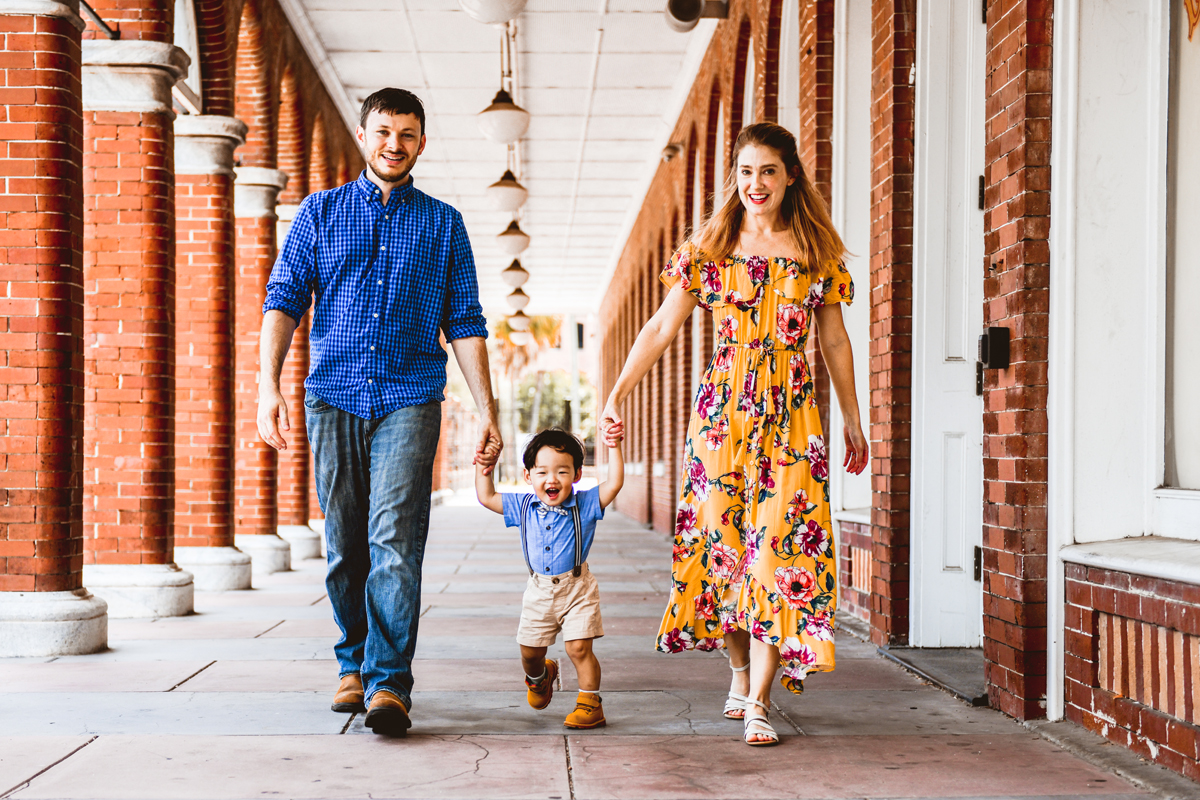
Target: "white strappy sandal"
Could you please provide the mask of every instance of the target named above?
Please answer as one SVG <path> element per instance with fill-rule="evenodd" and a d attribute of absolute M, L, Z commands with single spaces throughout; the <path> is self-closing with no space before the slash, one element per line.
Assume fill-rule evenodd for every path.
<path fill-rule="evenodd" d="M 749 698 L 732 691 L 730 691 L 724 706 L 723 715 L 726 719 L 739 720 L 744 718 Z M 730 661 L 730 667 L 733 673 L 739 673 L 747 671 L 751 665 L 748 661 L 746 665 L 739 667 L 734 667 Z"/>
<path fill-rule="evenodd" d="M 757 700 L 749 699 L 744 719 L 744 740 L 749 746 L 760 747 L 777 745 L 780 741 L 777 733 L 770 724 L 768 720 L 768 707 Z M 766 741 L 751 741 L 750 736 L 758 736 L 767 737 Z M 751 704 L 762 709 L 761 714 L 748 706 Z"/>

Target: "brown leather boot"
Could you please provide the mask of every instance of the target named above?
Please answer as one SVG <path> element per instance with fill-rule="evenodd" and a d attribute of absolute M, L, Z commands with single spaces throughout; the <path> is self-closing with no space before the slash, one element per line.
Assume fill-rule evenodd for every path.
<path fill-rule="evenodd" d="M 407 710 L 398 696 L 387 690 L 377 690 L 371 699 L 369 709 L 364 720 L 365 726 L 372 729 L 375 733 L 389 736 L 400 737 L 405 736 L 411 723 Z"/>
<path fill-rule="evenodd" d="M 365 711 L 364 702 L 364 692 L 360 675 L 355 672 L 342 677 L 331 707 L 333 711 L 341 713 L 356 713 Z"/>
<path fill-rule="evenodd" d="M 530 706 L 538 710 L 546 708 L 551 701 L 559 670 L 556 662 L 546 659 L 544 677 L 539 681 L 533 682 L 527 676 L 525 680 L 527 688 L 527 699 Z"/>
<path fill-rule="evenodd" d="M 565 718 L 564 726 L 573 729 L 588 729 L 606 726 L 601 697 L 596 693 L 580 691 L 577 697 L 577 702 L 575 710 Z"/>

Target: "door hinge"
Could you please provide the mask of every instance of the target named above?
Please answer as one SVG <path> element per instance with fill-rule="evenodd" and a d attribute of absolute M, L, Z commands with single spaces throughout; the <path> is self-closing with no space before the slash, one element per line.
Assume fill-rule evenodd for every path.
<path fill-rule="evenodd" d="M 977 360 L 976 362 L 975 381 L 975 392 L 977 396 L 982 396 L 984 389 L 984 366 L 982 362 Z"/>
<path fill-rule="evenodd" d="M 985 210 L 985 177 L 981 174 L 978 179 L 978 210 Z"/>
<path fill-rule="evenodd" d="M 982 548 L 979 546 L 974 546 L 973 580 L 980 583 L 982 579 Z"/>

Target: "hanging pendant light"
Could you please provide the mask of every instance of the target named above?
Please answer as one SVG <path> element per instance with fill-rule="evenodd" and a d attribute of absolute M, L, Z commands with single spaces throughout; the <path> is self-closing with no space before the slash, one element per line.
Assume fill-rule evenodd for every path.
<path fill-rule="evenodd" d="M 521 311 L 517 311 L 509 316 L 507 320 L 509 326 L 511 330 L 521 332 L 528 331 L 530 326 L 530 318 Z"/>
<path fill-rule="evenodd" d="M 500 276 L 503 282 L 514 288 L 518 288 L 524 285 L 530 277 L 530 273 L 524 269 L 519 260 L 514 259 L 510 265 L 502 271 Z"/>
<path fill-rule="evenodd" d="M 530 117 L 529 113 L 515 103 L 508 91 L 502 88 L 497 93 L 491 104 L 477 115 L 477 121 L 481 131 L 489 139 L 500 144 L 510 144 L 521 138 L 528 128 Z"/>
<path fill-rule="evenodd" d="M 527 306 L 530 300 L 529 296 L 521 288 L 516 288 L 505 298 L 513 312 L 522 312 Z"/>
<path fill-rule="evenodd" d="M 510 212 L 515 212 L 523 205 L 528 195 L 527 190 L 517 180 L 510 168 L 504 172 L 500 180 L 490 185 L 486 190 L 486 194 L 493 207 L 499 211 Z"/>
<path fill-rule="evenodd" d="M 519 15 L 525 8 L 527 0 L 459 0 L 459 5 L 466 14 L 478 22 L 485 24 L 503 24 Z"/>
<path fill-rule="evenodd" d="M 520 229 L 518 222 L 515 218 L 504 231 L 497 235 L 497 244 L 503 252 L 514 257 L 519 255 L 527 249 L 531 238 Z"/>
<path fill-rule="evenodd" d="M 531 335 L 526 331 L 520 331 L 514 330 L 509 333 L 509 340 L 516 346 L 522 347 L 528 344 L 531 340 Z"/>

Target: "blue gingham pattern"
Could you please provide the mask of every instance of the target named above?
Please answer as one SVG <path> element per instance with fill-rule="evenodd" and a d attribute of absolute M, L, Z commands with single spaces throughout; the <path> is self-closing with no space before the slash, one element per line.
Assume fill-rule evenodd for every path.
<path fill-rule="evenodd" d="M 407 184 L 392 190 L 385 208 L 380 189 L 367 179 L 365 170 L 355 182 L 308 196 L 300 205 L 270 276 L 263 313 L 276 308 L 299 321 L 316 297 L 310 335 L 310 370 L 304 387 L 331 405 L 369 420 L 401 408 L 444 399 L 447 355 L 439 342 L 439 330 L 447 340 L 487 336 L 486 321 L 482 314 L 473 255 L 460 212 Z"/>

